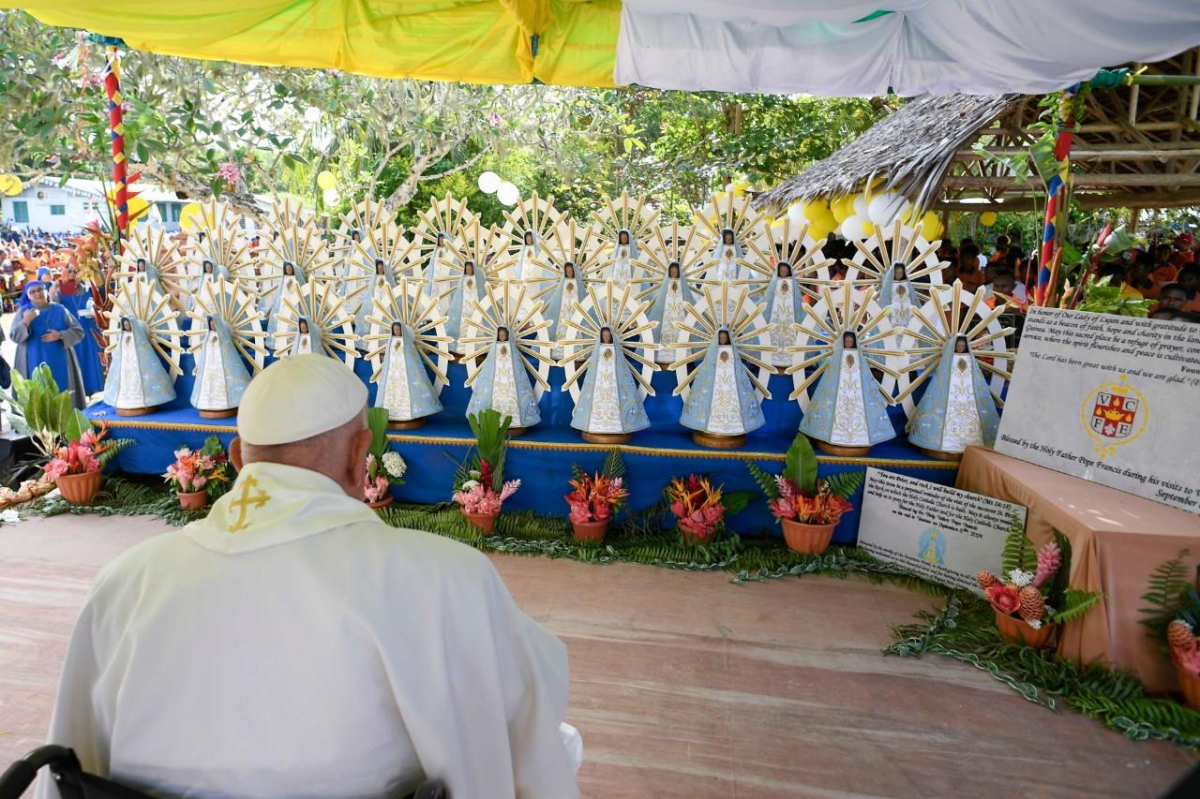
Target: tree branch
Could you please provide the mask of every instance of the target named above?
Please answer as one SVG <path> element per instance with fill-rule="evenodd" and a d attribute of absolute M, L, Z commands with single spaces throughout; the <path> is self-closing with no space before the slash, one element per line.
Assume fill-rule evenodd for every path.
<path fill-rule="evenodd" d="M 442 172 L 430 175 L 422 175 L 417 178 L 418 181 L 429 181 L 439 179 L 465 170 L 471 167 L 490 151 L 492 145 L 488 144 L 481 151 L 470 158 L 465 162 Z"/>

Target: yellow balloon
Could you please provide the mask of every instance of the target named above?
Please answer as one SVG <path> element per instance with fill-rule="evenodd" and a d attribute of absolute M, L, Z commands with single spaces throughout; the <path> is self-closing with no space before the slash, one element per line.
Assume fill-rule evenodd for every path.
<path fill-rule="evenodd" d="M 988 211 L 981 214 L 979 219 L 981 224 L 988 227 L 993 226 L 997 220 L 997 213 L 990 211 Z"/>
<path fill-rule="evenodd" d="M 941 237 L 943 230 L 942 222 L 936 213 L 932 211 L 928 211 L 921 217 L 921 235 L 927 240 L 931 241 Z"/>
<path fill-rule="evenodd" d="M 199 202 L 191 202 L 183 207 L 180 214 L 180 228 L 186 231 L 192 231 L 199 227 L 203 219 L 203 208 Z"/>
<path fill-rule="evenodd" d="M 8 174 L 6 175 L 0 175 L 0 193 L 10 196 L 14 196 L 20 194 L 23 190 L 23 183 L 16 175 Z"/>
<path fill-rule="evenodd" d="M 808 233 L 813 239 L 819 242 L 828 237 L 836 228 L 838 223 L 831 217 L 816 220 L 810 225 Z"/>
<path fill-rule="evenodd" d="M 868 236 L 872 235 L 875 231 L 875 225 L 870 221 L 864 219 L 862 223 L 863 229 L 866 235 Z"/>
<path fill-rule="evenodd" d="M 829 216 L 832 218 L 829 206 L 826 201 L 818 199 L 805 202 L 802 207 L 805 217 L 812 221 Z"/>
<path fill-rule="evenodd" d="M 854 215 L 853 202 L 853 196 L 847 195 L 834 198 L 830 205 L 832 218 L 839 224 L 849 217 Z"/>
<path fill-rule="evenodd" d="M 316 178 L 317 185 L 323 190 L 330 190 L 335 188 L 337 183 L 336 178 L 333 173 L 327 170 L 324 170 L 319 173 Z"/>

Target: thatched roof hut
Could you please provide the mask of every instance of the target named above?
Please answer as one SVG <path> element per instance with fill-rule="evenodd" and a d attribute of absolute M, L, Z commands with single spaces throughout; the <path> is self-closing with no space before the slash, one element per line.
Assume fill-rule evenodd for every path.
<path fill-rule="evenodd" d="M 1038 136 L 1039 98 L 1019 95 L 979 96 L 955 95 L 918 97 L 873 127 L 852 143 L 756 198 L 756 206 L 782 208 L 796 201 L 858 192 L 878 178 L 922 209 L 982 211 L 987 210 L 1030 210 L 1043 205 L 1045 188 L 1028 159 L 1028 147 Z M 1078 128 L 1071 159 L 1075 171 L 1073 204 L 1079 207 L 1168 207 L 1200 204 L 1200 85 L 1137 86 L 1096 90 L 1087 94 L 1087 114 Z M 1199 47 L 1147 68 L 1145 74 L 1200 75 Z M 1018 165 L 1021 161 L 1028 162 L 1028 177 Z"/>

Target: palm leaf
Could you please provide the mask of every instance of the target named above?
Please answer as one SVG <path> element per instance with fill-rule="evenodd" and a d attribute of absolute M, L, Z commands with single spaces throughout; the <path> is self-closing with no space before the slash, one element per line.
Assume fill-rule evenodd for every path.
<path fill-rule="evenodd" d="M 1014 515 L 1003 549 L 1002 560 L 1003 575 L 1007 575 L 1013 570 L 1019 569 L 1025 571 L 1033 570 L 1036 566 L 1036 554 L 1031 543 L 1025 534 L 1025 528 L 1018 518 Z"/>
<path fill-rule="evenodd" d="M 816 456 L 811 444 L 803 433 L 797 433 L 785 456 L 784 476 L 792 480 L 801 491 L 808 495 L 814 494 L 818 468 Z"/>
<path fill-rule="evenodd" d="M 824 480 L 833 494 L 847 500 L 855 494 L 864 483 L 865 479 L 865 471 L 842 472 L 832 475 Z"/>
<path fill-rule="evenodd" d="M 1141 598 L 1150 605 L 1138 610 L 1143 617 L 1139 623 L 1147 627 L 1147 633 L 1159 647 L 1164 658 L 1169 656 L 1166 634 L 1170 622 L 1181 616 L 1189 589 L 1194 592 L 1194 587 L 1188 583 L 1188 570 L 1183 561 L 1191 552 L 1183 548 L 1172 558 L 1158 566 L 1152 573 L 1148 583 L 1149 589 Z"/>
<path fill-rule="evenodd" d="M 769 500 L 777 499 L 781 496 L 775 476 L 762 469 L 751 459 L 746 459 L 744 463 L 762 492 Z"/>
<path fill-rule="evenodd" d="M 614 448 L 608 452 L 602 470 L 602 475 L 610 479 L 614 479 L 623 478 L 626 472 L 625 465 L 620 450 Z"/>

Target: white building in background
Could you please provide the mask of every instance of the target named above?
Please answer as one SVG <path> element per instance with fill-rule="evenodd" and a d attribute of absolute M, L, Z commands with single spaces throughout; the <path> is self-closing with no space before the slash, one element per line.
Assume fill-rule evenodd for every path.
<path fill-rule="evenodd" d="M 74 233 L 93 222 L 107 223 L 107 212 L 103 184 L 97 180 L 70 178 L 63 182 L 61 178 L 47 176 L 27 183 L 20 194 L 0 197 L 0 223 L 11 225 L 18 230 L 39 230 L 51 233 Z M 138 180 L 133 187 L 139 195 L 152 205 L 150 220 L 159 222 L 169 231 L 178 231 L 181 209 L 188 201 L 179 199 L 174 192 L 165 190 L 154 184 Z"/>

